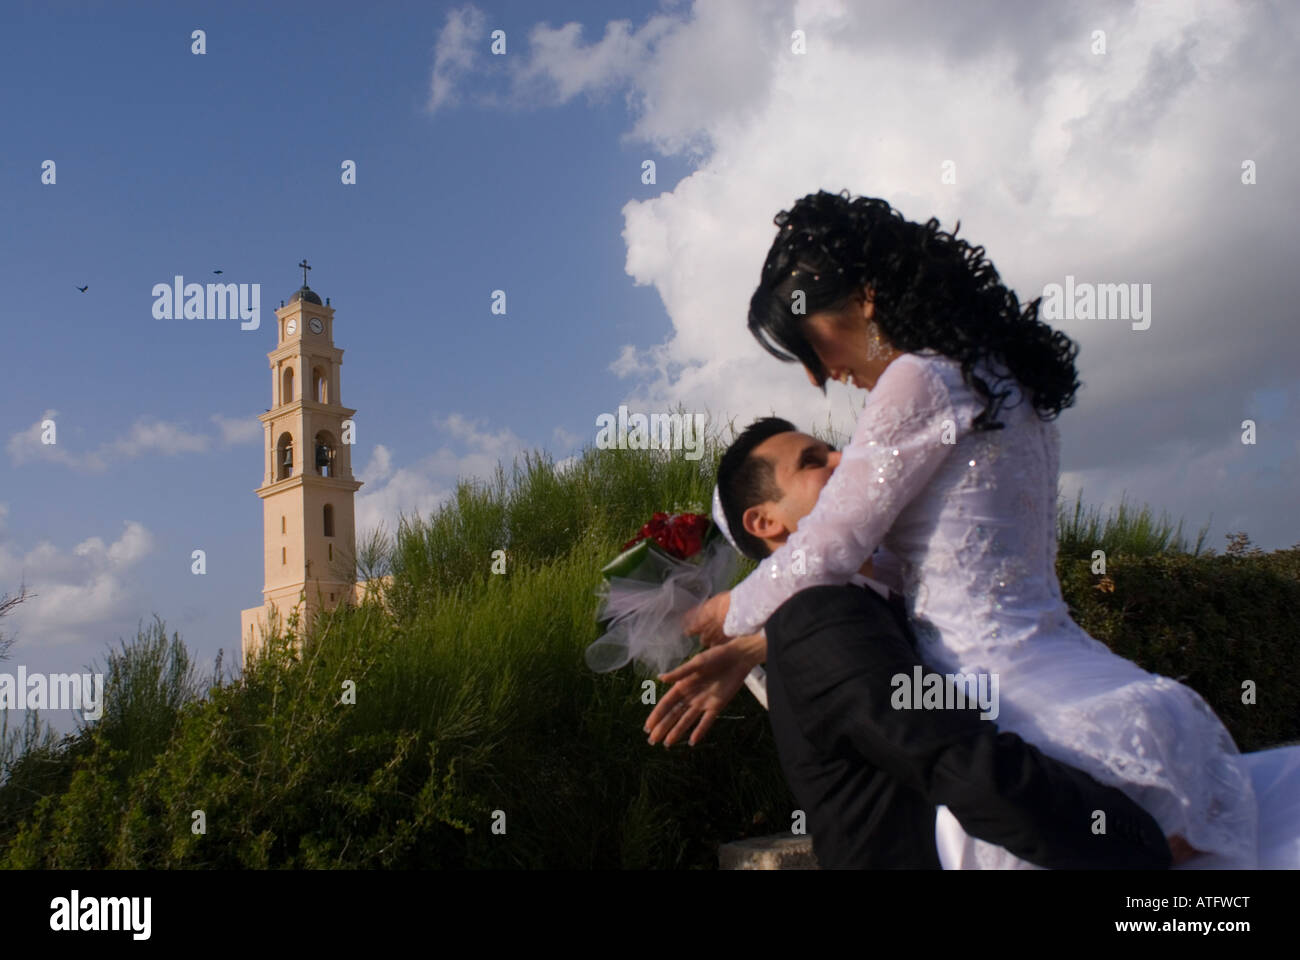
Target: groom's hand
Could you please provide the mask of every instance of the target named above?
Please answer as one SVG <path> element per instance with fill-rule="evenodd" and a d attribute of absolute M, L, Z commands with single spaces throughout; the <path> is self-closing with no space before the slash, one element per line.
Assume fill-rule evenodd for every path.
<path fill-rule="evenodd" d="M 703 651 L 673 670 L 661 675 L 658 679 L 674 684 L 659 701 L 646 722 L 644 729 L 649 732 L 649 743 L 655 744 L 663 740 L 665 747 L 672 746 L 694 728 L 689 741 L 692 747 L 701 741 L 722 709 L 734 698 L 751 669 L 766 659 L 766 637 L 762 634 L 742 636 Z"/>
<path fill-rule="evenodd" d="M 687 612 L 683 622 L 684 633 L 688 636 L 698 636 L 701 645 L 707 648 L 727 642 L 727 637 L 724 631 L 724 624 L 729 609 L 730 591 L 724 591 Z"/>

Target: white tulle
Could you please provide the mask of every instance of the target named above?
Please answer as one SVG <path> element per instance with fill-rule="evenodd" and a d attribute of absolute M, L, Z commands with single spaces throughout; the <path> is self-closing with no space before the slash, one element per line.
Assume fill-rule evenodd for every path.
<path fill-rule="evenodd" d="M 733 590 L 725 630 L 730 636 L 753 632 L 789 595 L 814 584 L 845 583 L 881 543 L 898 562 L 903 594 L 924 662 L 941 672 L 999 674 L 1001 729 L 1014 731 L 1047 753 L 1123 790 L 1149 811 L 1169 835 L 1182 834 L 1192 846 L 1221 858 L 1220 864 L 1249 868 L 1258 862 L 1258 810 L 1250 773 L 1226 729 L 1197 693 L 1174 680 L 1146 672 L 1091 637 L 1071 619 L 1055 573 L 1059 435 L 1055 423 L 1041 420 L 1011 380 L 1012 393 L 998 414 L 1005 429 L 977 433 L 971 425 L 986 401 L 964 382 L 958 361 L 935 354 L 902 354 L 884 371 L 866 403 L 839 465 L 787 543 Z M 971 850 L 967 859 L 989 865 L 1014 865 L 1000 854 Z M 974 372 L 993 385 L 992 372 L 977 365 Z"/>
<path fill-rule="evenodd" d="M 656 674 L 664 672 L 679 664 L 698 644 L 683 634 L 683 619 L 689 610 L 728 586 L 738 572 L 738 556 L 723 539 L 715 539 L 705 546 L 694 563 L 659 554 L 655 560 L 668 570 L 662 584 L 612 576 L 601 588 L 597 620 L 611 621 L 605 633 L 588 647 L 585 656 L 588 665 L 594 672 L 610 672 L 636 661 Z"/>

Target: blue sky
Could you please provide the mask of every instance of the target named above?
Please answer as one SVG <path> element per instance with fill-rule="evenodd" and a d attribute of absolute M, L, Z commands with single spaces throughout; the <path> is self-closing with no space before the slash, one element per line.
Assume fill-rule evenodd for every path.
<path fill-rule="evenodd" d="M 821 187 L 885 196 L 913 219 L 960 220 L 1025 300 L 1065 277 L 1154 284 L 1157 320 L 1144 336 L 1119 325 L 1060 324 L 1081 342 L 1081 403 L 1063 417 L 1062 492 L 1113 507 L 1121 494 L 1183 517 L 1192 532 L 1214 515 L 1210 546 L 1240 528 L 1268 549 L 1300 542 L 1293 492 L 1300 472 L 1293 297 L 1284 289 L 1297 243 L 1295 132 L 1275 125 L 1296 71 L 1275 38 L 1294 34 L 1295 12 L 1280 6 L 1099 4 L 1086 14 L 1063 6 L 804 2 L 540 2 L 438 3 L 7 4 L 1 10 L 0 284 L 0 595 L 25 582 L 39 596 L 4 623 L 29 671 L 80 668 L 158 612 L 204 661 L 238 648 L 238 612 L 261 601 L 261 427 L 254 418 L 269 405 L 273 308 L 300 285 L 299 259 L 311 261 L 310 285 L 335 306 L 344 403 L 357 409 L 360 526 L 435 506 L 459 475 L 480 475 L 524 448 L 546 448 L 559 460 L 595 439 L 595 418 L 625 402 L 658 411 L 678 403 L 744 419 L 776 410 L 810 426 L 825 417 L 845 427 L 866 395 L 835 386 L 828 401 L 749 340 L 743 312 L 780 208 Z M 262 329 L 242 332 L 237 321 L 153 320 L 151 287 L 176 275 L 206 283 L 219 268 L 225 281 L 262 284 Z M 55 410 L 58 450 L 33 445 L 33 430 Z M 1238 424 L 1257 418 L 1261 443 L 1243 451 Z M 1259 160 L 1260 184 L 1238 183 L 1241 158 Z M 809 56 L 788 56 L 793 28 L 807 29 Z M 507 56 L 488 54 L 491 30 L 506 30 Z M 1107 56 L 1087 52 L 1092 30 L 1108 32 Z M 937 165 L 953 157 L 958 184 L 940 185 Z M 207 551 L 207 576 L 190 574 L 191 550 Z M 507 316 L 490 313 L 490 292 L 507 291 Z M 339 183 L 343 161 L 357 162 L 357 185 Z M 206 54 L 191 54 L 192 30 L 206 31 Z M 43 161 L 57 163 L 57 184 L 41 184 Z M 657 183 L 641 183 L 644 160 L 656 162 Z"/>

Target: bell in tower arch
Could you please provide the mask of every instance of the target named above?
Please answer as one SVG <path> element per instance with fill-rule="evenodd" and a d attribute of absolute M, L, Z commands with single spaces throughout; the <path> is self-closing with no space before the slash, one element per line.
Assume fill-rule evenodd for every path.
<path fill-rule="evenodd" d="M 334 476 L 335 449 L 330 435 L 326 431 L 317 435 L 315 446 L 315 465 L 318 473 L 323 476 L 330 477 Z"/>
<path fill-rule="evenodd" d="M 275 480 L 285 479 L 292 475 L 293 467 L 293 441 L 290 433 L 286 432 L 281 434 L 277 444 L 276 458 L 272 461 L 275 466 Z"/>

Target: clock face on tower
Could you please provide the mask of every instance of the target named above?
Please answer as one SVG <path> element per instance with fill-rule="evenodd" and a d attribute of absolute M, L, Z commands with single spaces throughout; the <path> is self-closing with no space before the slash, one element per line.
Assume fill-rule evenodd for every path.
<path fill-rule="evenodd" d="M 293 336 L 297 331 L 297 319 L 293 318 L 288 321 L 286 325 L 286 336 Z"/>
<path fill-rule="evenodd" d="M 312 333 L 319 334 L 323 331 L 323 322 L 318 318 L 312 317 L 309 324 Z"/>

